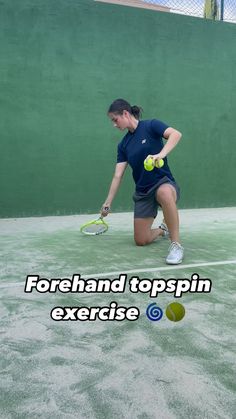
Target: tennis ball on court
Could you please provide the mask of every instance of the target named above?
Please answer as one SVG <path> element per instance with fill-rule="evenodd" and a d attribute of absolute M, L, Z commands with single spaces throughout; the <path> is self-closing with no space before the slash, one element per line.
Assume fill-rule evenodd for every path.
<path fill-rule="evenodd" d="M 153 159 L 151 158 L 147 159 L 145 159 L 144 162 L 144 166 L 145 170 L 150 171 L 152 171 L 154 168 Z"/>
<path fill-rule="evenodd" d="M 163 167 L 164 163 L 164 161 L 165 160 L 161 159 L 158 161 L 160 162 L 156 161 L 155 165 L 158 169 L 159 168 Z"/>
<path fill-rule="evenodd" d="M 173 302 L 168 305 L 166 309 L 166 314 L 167 318 L 171 321 L 177 322 L 181 320 L 182 320 L 185 315 L 185 309 L 183 305 L 177 302 Z"/>

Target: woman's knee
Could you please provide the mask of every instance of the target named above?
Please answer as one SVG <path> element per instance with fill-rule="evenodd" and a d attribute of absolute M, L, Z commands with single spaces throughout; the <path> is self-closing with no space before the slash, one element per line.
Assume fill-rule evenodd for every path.
<path fill-rule="evenodd" d="M 147 219 L 137 219 L 137 217 L 134 221 L 134 240 L 136 245 L 139 246 L 144 246 L 150 243 L 151 227 L 153 222 L 153 218 L 151 217 Z"/>
<path fill-rule="evenodd" d="M 149 244 L 149 240 L 147 238 L 143 237 L 138 237 L 134 236 L 134 240 L 136 245 L 139 246 L 144 246 L 148 244 Z"/>
<path fill-rule="evenodd" d="M 176 193 L 175 189 L 172 185 L 168 184 L 163 184 L 158 188 L 156 196 L 159 203 L 169 202 L 173 200 L 175 203 L 176 201 Z"/>

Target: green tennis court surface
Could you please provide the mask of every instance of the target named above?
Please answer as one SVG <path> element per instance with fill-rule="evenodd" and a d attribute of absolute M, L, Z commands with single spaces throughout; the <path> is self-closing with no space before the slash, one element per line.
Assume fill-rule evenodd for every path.
<path fill-rule="evenodd" d="M 236 293 L 236 208 L 202 210 L 180 210 L 182 242 L 185 248 L 185 260 L 181 266 L 173 267 L 164 264 L 169 242 L 164 238 L 146 247 L 135 247 L 133 240 L 132 214 L 112 214 L 107 218 L 110 228 L 105 235 L 94 237 L 82 236 L 78 230 L 81 224 L 94 218 L 94 215 L 0 220 L 1 240 L 0 278 L 1 348 L 0 366 L 1 373 L 0 418 L 42 418 L 46 419 L 93 418 L 163 419 L 182 418 L 236 418 L 235 392 L 236 388 L 236 322 L 235 315 Z M 127 273 L 128 279 L 135 275 L 141 278 L 190 278 L 195 271 L 202 278 L 212 279 L 212 289 L 210 293 L 201 294 L 187 293 L 177 300 L 184 305 L 186 312 L 184 319 L 178 323 L 170 322 L 164 314 L 160 321 L 152 322 L 145 315 L 148 304 L 155 302 L 164 312 L 168 303 L 175 299 L 172 294 L 163 293 L 154 299 L 143 293 L 131 293 L 127 288 L 124 294 L 64 294 L 59 292 L 41 294 L 35 291 L 29 294 L 24 293 L 26 275 L 38 275 L 42 278 L 71 278 L 74 273 L 86 278 L 99 277 L 117 278 L 120 273 Z M 140 311 L 140 318 L 134 322 L 82 321 L 55 322 L 49 317 L 53 307 L 108 306 L 112 300 L 125 307 L 136 306 Z M 156 224 L 162 219 L 159 214 Z"/>

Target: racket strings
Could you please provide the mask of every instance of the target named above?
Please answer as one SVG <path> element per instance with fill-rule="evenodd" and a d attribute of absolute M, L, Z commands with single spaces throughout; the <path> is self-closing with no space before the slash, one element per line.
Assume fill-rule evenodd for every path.
<path fill-rule="evenodd" d="M 88 225 L 83 228 L 83 232 L 93 234 L 99 234 L 105 232 L 107 229 L 106 225 L 105 225 L 101 223 L 95 224 L 97 223 L 93 223 L 93 224 Z"/>
<path fill-rule="evenodd" d="M 82 233 L 89 235 L 96 235 L 104 233 L 108 230 L 108 226 L 103 220 L 101 216 L 99 219 L 93 221 L 83 225 L 80 230 L 81 230 Z"/>

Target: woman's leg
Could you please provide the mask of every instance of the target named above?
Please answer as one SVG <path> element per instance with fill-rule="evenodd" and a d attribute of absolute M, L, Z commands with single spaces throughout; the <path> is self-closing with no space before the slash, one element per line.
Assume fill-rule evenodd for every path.
<path fill-rule="evenodd" d="M 147 245 L 148 244 L 152 242 L 160 236 L 163 236 L 164 234 L 163 230 L 160 228 L 155 228 L 153 229 L 151 228 L 153 223 L 154 219 L 153 217 L 149 217 L 147 218 L 134 218 L 134 238 L 136 245 L 141 246 Z"/>
<path fill-rule="evenodd" d="M 161 185 L 158 189 L 156 193 L 156 198 L 158 202 L 162 207 L 163 212 L 166 223 L 169 231 L 171 242 L 172 242 L 169 249 L 169 252 L 166 259 L 166 263 L 173 265 L 182 263 L 184 255 L 184 248 L 180 245 L 179 236 L 179 219 L 178 212 L 176 204 L 177 194 L 175 188 L 170 184 L 166 183 Z"/>
<path fill-rule="evenodd" d="M 170 238 L 172 242 L 179 242 L 179 219 L 177 207 L 176 205 L 177 195 L 175 188 L 169 183 L 164 183 L 157 189 L 156 196 L 157 201 L 161 205 L 164 217 L 165 222 L 168 228 L 170 234 Z"/>

